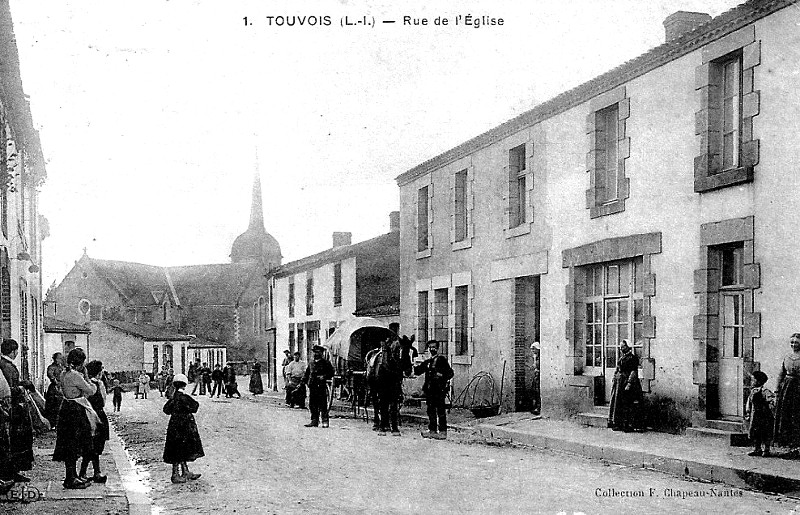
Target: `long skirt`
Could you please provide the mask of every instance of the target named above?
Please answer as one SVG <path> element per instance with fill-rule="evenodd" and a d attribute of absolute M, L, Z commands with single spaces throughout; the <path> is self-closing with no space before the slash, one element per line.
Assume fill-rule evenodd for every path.
<path fill-rule="evenodd" d="M 263 391 L 263 386 L 262 379 L 260 373 L 253 372 L 251 375 L 249 385 L 249 391 L 254 394 L 262 394 L 264 390 Z"/>
<path fill-rule="evenodd" d="M 53 461 L 72 462 L 83 456 L 91 456 L 94 452 L 94 443 L 91 433 L 91 429 L 85 408 L 73 401 L 65 400 L 61 408 Z"/>
<path fill-rule="evenodd" d="M 11 478 L 17 471 L 11 457 L 11 448 L 10 435 L 11 427 L 10 423 L 11 419 L 10 399 L 0 399 L 0 478 Z"/>
<path fill-rule="evenodd" d="M 612 390 L 609 414 L 608 427 L 612 428 L 629 430 L 636 429 L 640 429 L 643 427 L 641 410 L 642 390 L 638 379 L 632 383 L 630 389 L 625 390 L 626 381 L 622 374 L 615 374 Z"/>
<path fill-rule="evenodd" d="M 166 440 L 164 449 L 163 458 L 164 462 L 171 464 L 193 461 L 204 456 L 204 453 L 202 444 L 195 420 L 193 415 L 188 413 L 178 413 L 171 415 L 167 430 Z"/>
<path fill-rule="evenodd" d="M 774 432 L 775 444 L 786 447 L 800 447 L 800 378 L 792 376 L 787 376 L 784 380 L 776 394 L 776 405 L 775 428 Z"/>
<path fill-rule="evenodd" d="M 103 409 L 95 410 L 101 422 L 97 427 L 96 432 L 92 439 L 94 455 L 101 455 L 104 451 L 106 441 L 108 441 L 110 437 L 109 423 L 107 415 Z"/>
<path fill-rule="evenodd" d="M 33 428 L 32 421 L 24 395 L 12 395 L 10 429 L 11 457 L 12 463 L 16 471 L 26 471 L 32 469 L 34 460 L 33 449 Z"/>
<path fill-rule="evenodd" d="M 45 409 L 43 414 L 50 422 L 52 427 L 56 427 L 58 422 L 59 413 L 63 399 L 63 395 L 55 384 L 51 383 L 45 395 Z"/>

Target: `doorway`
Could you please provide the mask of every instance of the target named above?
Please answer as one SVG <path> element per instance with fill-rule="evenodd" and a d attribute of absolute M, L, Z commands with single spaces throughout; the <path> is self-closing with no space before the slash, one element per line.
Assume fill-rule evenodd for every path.
<path fill-rule="evenodd" d="M 514 329 L 514 358 L 515 411 L 531 411 L 537 414 L 541 409 L 540 382 L 540 276 L 523 276 L 515 278 L 514 293 L 515 306 Z"/>

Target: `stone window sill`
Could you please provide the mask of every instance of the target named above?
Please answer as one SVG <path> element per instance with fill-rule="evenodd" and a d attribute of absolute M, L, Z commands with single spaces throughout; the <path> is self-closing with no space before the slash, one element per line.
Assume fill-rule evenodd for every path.
<path fill-rule="evenodd" d="M 520 236 L 525 235 L 530 233 L 530 223 L 525 222 L 515 227 L 506 229 L 505 234 L 506 238 L 511 238 Z"/>
<path fill-rule="evenodd" d="M 453 364 L 462 365 L 471 365 L 472 363 L 472 356 L 470 355 L 454 355 L 452 358 L 452 362 Z"/>
<path fill-rule="evenodd" d="M 472 238 L 467 238 L 461 241 L 452 243 L 451 249 L 452 251 L 456 251 L 465 249 L 473 247 L 472 246 Z"/>
<path fill-rule="evenodd" d="M 422 251 L 418 251 L 416 255 L 416 259 L 420 259 L 427 258 L 431 256 L 431 249 L 429 248 Z"/>
<path fill-rule="evenodd" d="M 606 216 L 618 213 L 623 212 L 625 208 L 625 204 L 623 199 L 619 199 L 605 204 L 594 206 L 590 208 L 590 218 L 597 218 L 602 216 Z"/>
<path fill-rule="evenodd" d="M 719 173 L 696 178 L 694 185 L 694 192 L 701 193 L 711 191 L 729 186 L 751 182 L 753 181 L 754 170 L 752 166 L 748 166 L 727 170 Z"/>

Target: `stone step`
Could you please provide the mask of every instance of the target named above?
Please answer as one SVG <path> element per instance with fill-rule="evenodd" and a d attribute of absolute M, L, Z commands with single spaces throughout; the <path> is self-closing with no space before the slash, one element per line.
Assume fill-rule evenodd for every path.
<path fill-rule="evenodd" d="M 715 420 L 706 420 L 697 426 L 731 432 L 739 433 L 744 431 L 744 423 L 740 421 L 735 421 L 720 419 Z"/>
<path fill-rule="evenodd" d="M 695 437 L 714 438 L 727 441 L 731 446 L 742 447 L 749 445 L 749 439 L 746 433 L 739 431 L 729 431 L 707 427 L 690 427 L 686 429 L 686 436 Z"/>
<path fill-rule="evenodd" d="M 592 411 L 580 413 L 576 416 L 577 421 L 581 424 L 586 426 L 606 428 L 608 427 L 608 412 L 606 408 L 605 414 L 602 412 Z"/>

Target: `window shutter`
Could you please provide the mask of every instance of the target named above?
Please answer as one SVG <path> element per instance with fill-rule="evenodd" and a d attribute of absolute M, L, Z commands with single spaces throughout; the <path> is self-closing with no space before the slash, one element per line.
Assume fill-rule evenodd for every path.
<path fill-rule="evenodd" d="M 471 240 L 474 236 L 474 220 L 473 216 L 474 202 L 474 167 L 470 166 L 467 170 L 467 202 L 465 207 L 467 215 L 467 219 L 466 221 L 467 225 L 466 229 L 467 235 L 467 239 Z"/>
<path fill-rule="evenodd" d="M 434 242 L 433 229 L 434 210 L 433 206 L 434 188 L 434 184 L 431 182 L 428 186 L 428 198 L 429 196 L 428 205 L 428 249 L 433 249 Z"/>
<path fill-rule="evenodd" d="M 450 240 L 451 244 L 456 242 L 456 198 L 457 194 L 456 189 L 456 178 L 457 174 L 453 173 L 450 176 L 450 196 L 451 200 L 450 205 Z"/>

